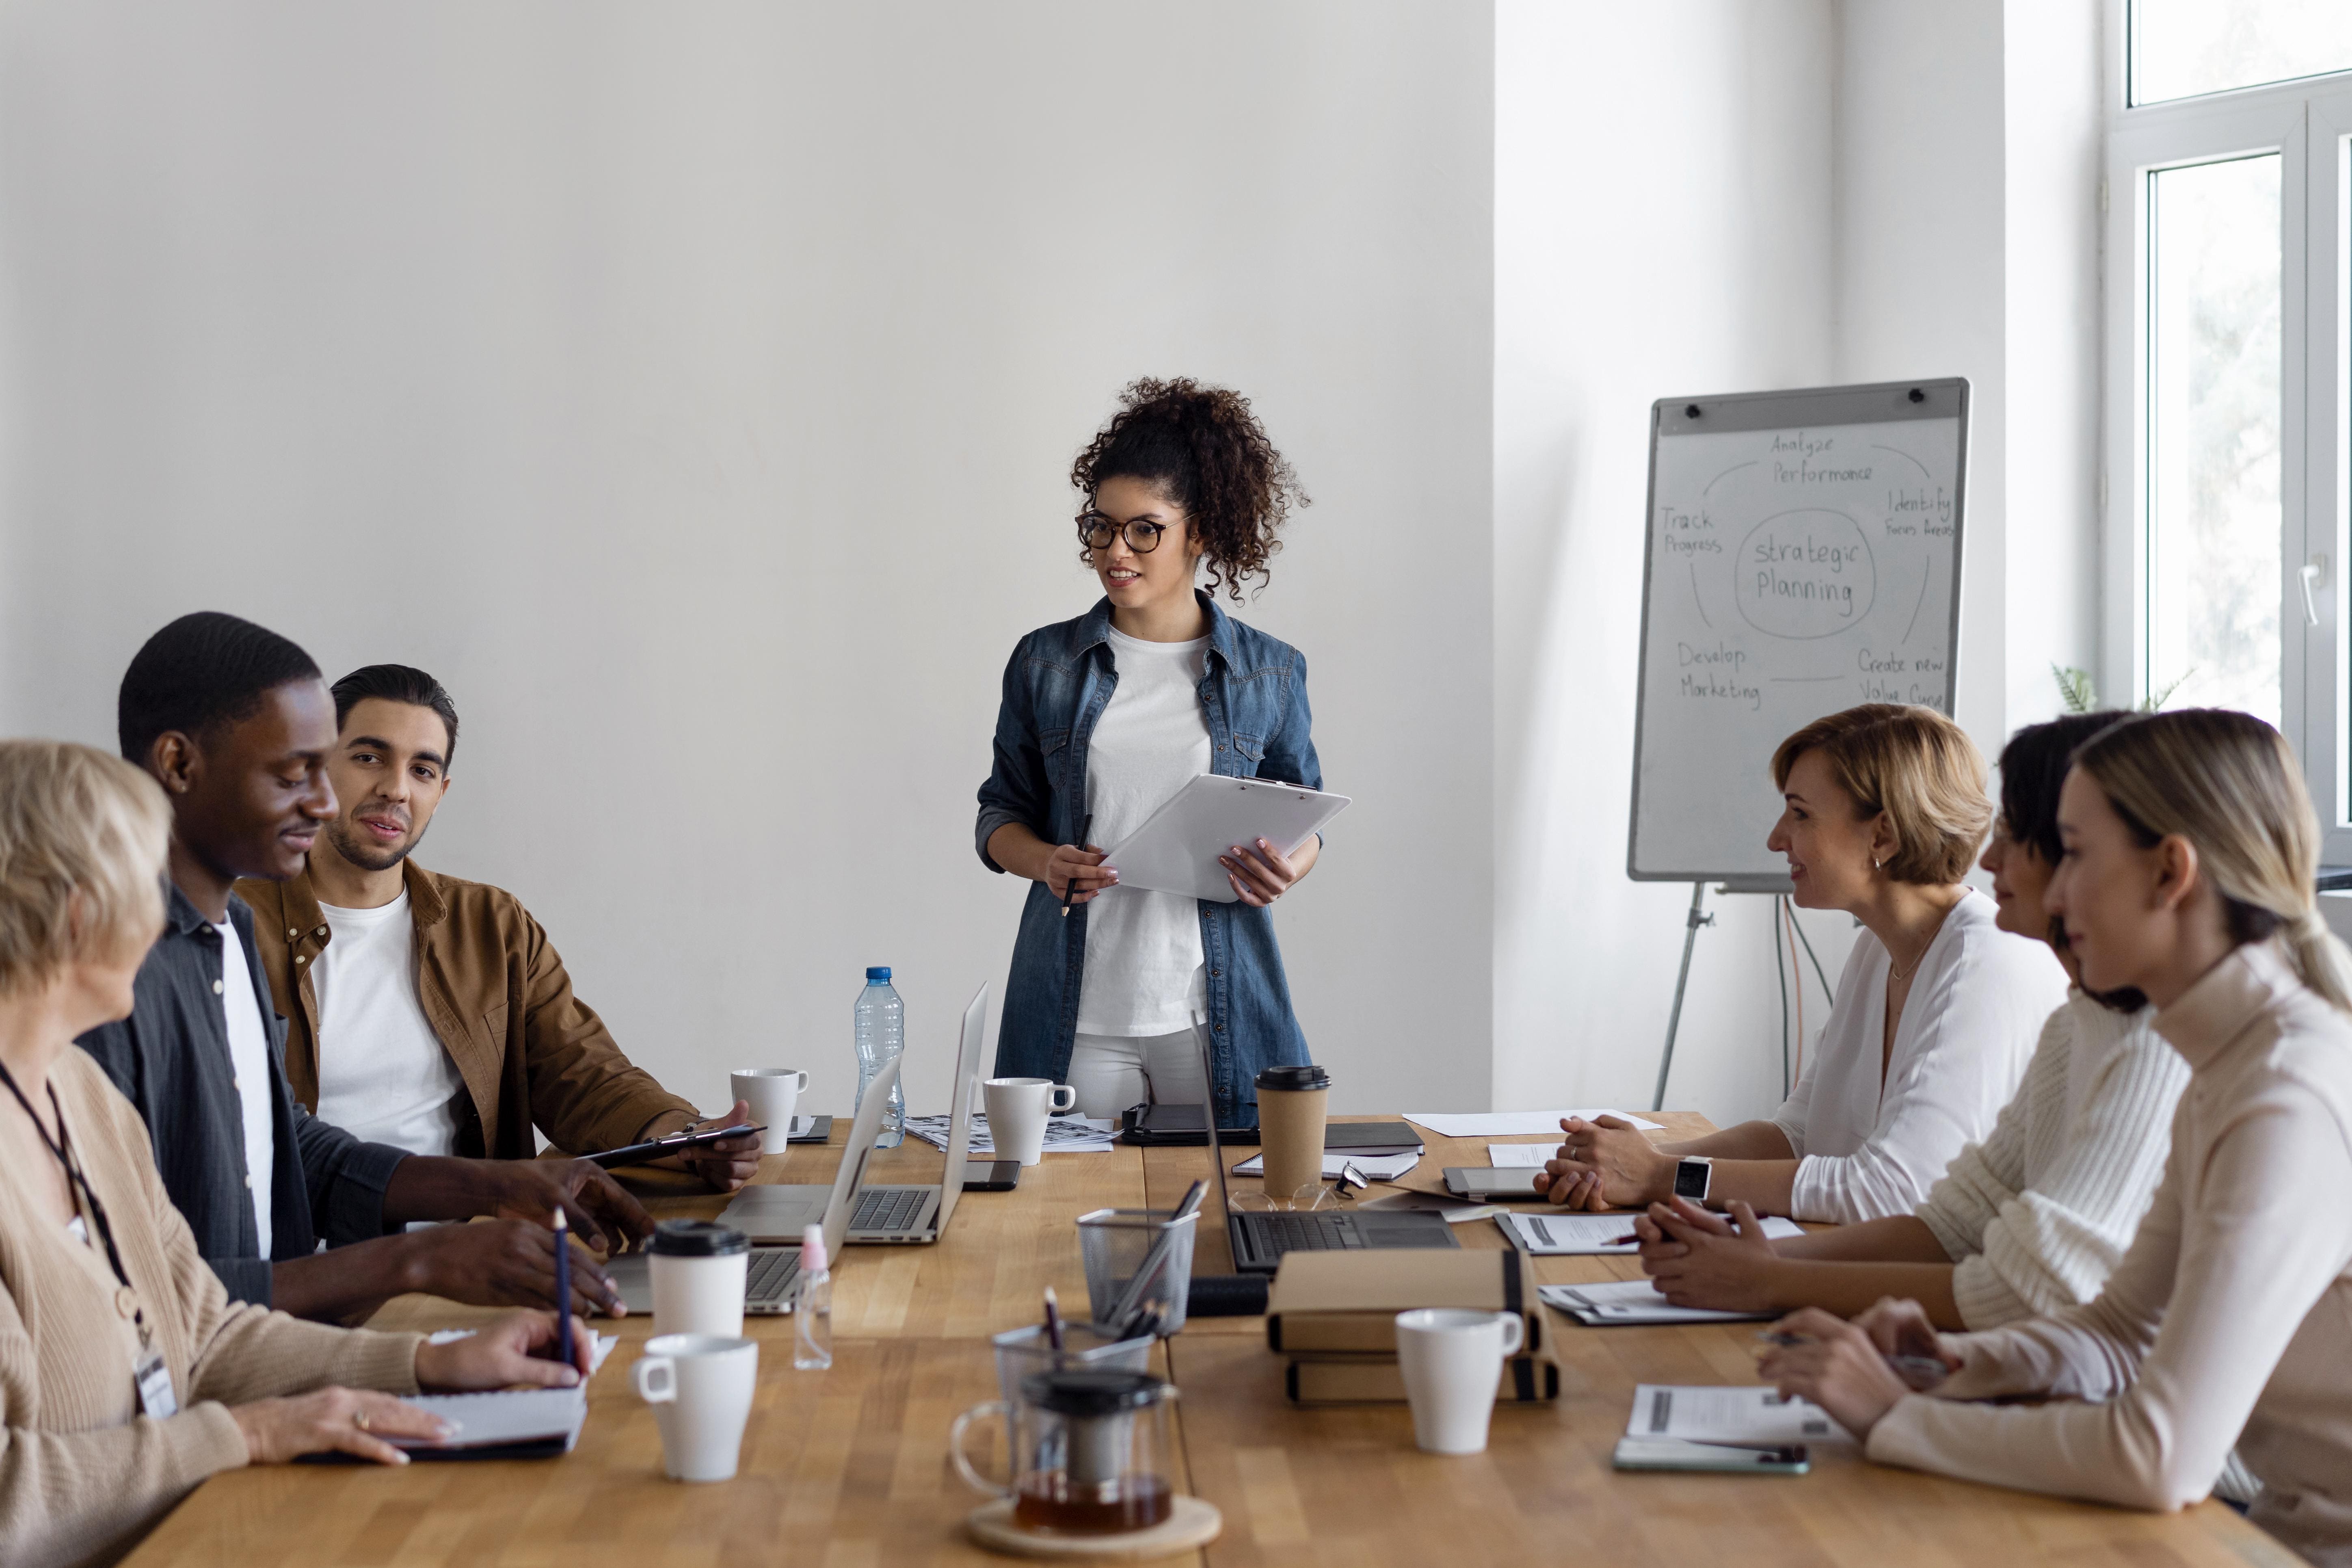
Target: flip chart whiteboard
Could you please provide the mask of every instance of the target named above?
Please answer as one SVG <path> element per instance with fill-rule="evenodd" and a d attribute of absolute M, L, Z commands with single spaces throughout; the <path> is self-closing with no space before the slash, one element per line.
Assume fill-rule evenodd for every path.
<path fill-rule="evenodd" d="M 1654 405 L 1639 697 L 1628 870 L 1633 879 L 1717 881 L 1759 889 L 1786 886 L 1785 862 L 1764 845 L 1781 805 L 1768 766 L 1779 742 L 1812 719 L 1867 701 L 1917 703 L 1951 713 L 1958 611 L 1969 385 L 1963 378 L 1789 392 L 1662 399 Z"/>

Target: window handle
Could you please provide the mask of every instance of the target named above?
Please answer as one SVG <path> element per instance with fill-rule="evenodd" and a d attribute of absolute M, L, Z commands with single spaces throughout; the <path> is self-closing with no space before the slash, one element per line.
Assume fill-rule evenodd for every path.
<path fill-rule="evenodd" d="M 2306 624 L 2315 627 L 2320 625 L 2320 619 L 2315 605 L 2315 589 L 2326 587 L 2327 559 L 2325 554 L 2315 555 L 2298 570 Z"/>

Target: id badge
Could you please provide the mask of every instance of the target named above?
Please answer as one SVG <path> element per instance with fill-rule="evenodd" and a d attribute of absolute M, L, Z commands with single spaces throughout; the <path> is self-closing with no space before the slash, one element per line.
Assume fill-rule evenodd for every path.
<path fill-rule="evenodd" d="M 134 1375 L 141 1409 L 148 1416 L 164 1420 L 176 1414 L 179 1409 L 170 1371 L 160 1351 L 149 1349 L 134 1362 Z"/>

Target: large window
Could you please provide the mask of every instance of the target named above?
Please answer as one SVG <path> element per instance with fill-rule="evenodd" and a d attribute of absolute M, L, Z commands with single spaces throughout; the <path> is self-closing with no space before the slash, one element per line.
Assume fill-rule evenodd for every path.
<path fill-rule="evenodd" d="M 2352 675 L 2338 581 L 2347 554 L 2347 184 L 2352 145 L 2352 0 L 2116 0 L 2119 54 L 2108 144 L 2108 695 L 2244 709 L 2276 722 L 2297 746 L 2330 832 L 2327 860 L 2352 865 L 2352 726 L 2345 721 Z"/>

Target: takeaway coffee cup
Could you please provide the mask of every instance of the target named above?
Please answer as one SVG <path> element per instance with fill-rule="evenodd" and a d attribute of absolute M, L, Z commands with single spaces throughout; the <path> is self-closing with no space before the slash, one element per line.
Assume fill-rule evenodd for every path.
<path fill-rule="evenodd" d="M 1444 1309 L 1423 1309 L 1399 1313 L 1394 1321 L 1399 1363 L 1412 1410 L 1416 1444 L 1424 1452 L 1458 1455 L 1484 1452 L 1504 1359 L 1523 1348 L 1526 1324 L 1518 1313 Z"/>
<path fill-rule="evenodd" d="M 1265 1195 L 1279 1206 L 1305 1186 L 1321 1187 L 1326 1110 L 1330 1078 L 1322 1067 L 1308 1064 L 1265 1068 L 1255 1078 Z"/>
<path fill-rule="evenodd" d="M 654 1307 L 654 1332 L 657 1335 L 694 1334 L 737 1338 L 741 1332 L 750 1242 L 744 1232 L 709 1221 L 667 1220 L 657 1225 L 648 1249 Z"/>
<path fill-rule="evenodd" d="M 1045 1125 L 1051 1112 L 1073 1109 L 1076 1098 L 1074 1088 L 1037 1078 L 1004 1078 L 987 1079 L 983 1086 L 984 1103 L 996 1161 L 1017 1160 L 1023 1166 L 1034 1166 L 1041 1163 Z"/>
<path fill-rule="evenodd" d="M 763 1139 L 763 1149 L 782 1152 L 796 1112 L 798 1097 L 809 1088 L 810 1075 L 804 1070 L 775 1068 L 738 1069 L 730 1074 L 733 1098 L 748 1104 L 751 1121 L 769 1129 Z"/>
<path fill-rule="evenodd" d="M 639 1396 L 653 1405 L 662 1440 L 666 1473 L 681 1481 L 724 1481 L 736 1475 L 741 1439 L 754 1397 L 759 1351 L 754 1342 L 737 1337 L 680 1333 L 657 1335 L 647 1342 L 645 1353 L 632 1367 L 632 1383 Z"/>

